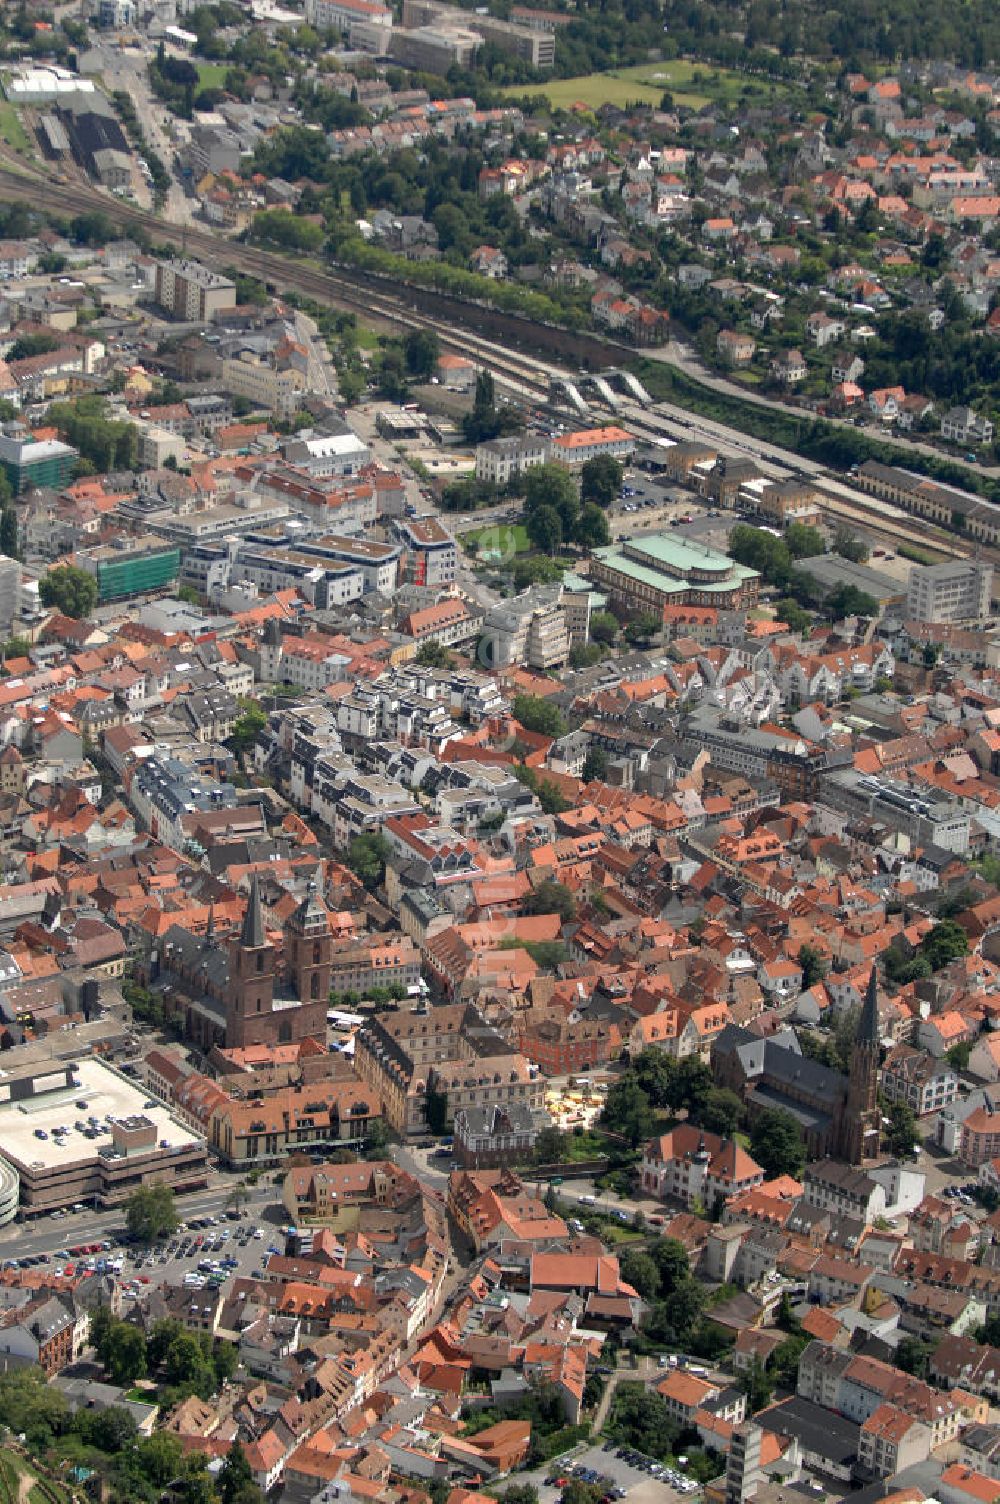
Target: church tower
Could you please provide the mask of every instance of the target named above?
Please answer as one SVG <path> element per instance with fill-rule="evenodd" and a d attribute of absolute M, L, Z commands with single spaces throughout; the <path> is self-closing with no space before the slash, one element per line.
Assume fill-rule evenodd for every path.
<path fill-rule="evenodd" d="M 258 877 L 254 872 L 240 934 L 229 942 L 229 988 L 226 1004 L 226 1048 L 239 1048 L 268 1041 L 271 1033 L 274 990 L 274 950 L 268 942 L 264 925 Z"/>
<path fill-rule="evenodd" d="M 318 895 L 316 884 L 311 881 L 305 897 L 288 920 L 285 929 L 285 951 L 288 984 L 302 1005 L 294 1025 L 295 1038 L 314 1037 L 326 1041 L 326 1013 L 329 1001 L 333 952 L 333 942 L 328 911 Z"/>
<path fill-rule="evenodd" d="M 877 1096 L 878 1074 L 880 1055 L 877 966 L 873 963 L 851 1058 L 847 1098 L 842 1129 L 843 1156 L 850 1164 L 859 1165 L 878 1158 L 880 1146 L 880 1114 Z"/>

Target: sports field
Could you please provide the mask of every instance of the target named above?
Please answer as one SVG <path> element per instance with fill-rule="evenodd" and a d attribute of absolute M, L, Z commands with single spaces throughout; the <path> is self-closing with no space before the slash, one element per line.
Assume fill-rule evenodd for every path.
<path fill-rule="evenodd" d="M 597 73 L 566 79 L 554 79 L 541 85 L 507 87 L 503 92 L 509 96 L 545 94 L 553 108 L 572 109 L 575 105 L 591 110 L 608 103 L 621 107 L 634 103 L 659 104 L 664 93 L 669 91 L 676 105 L 699 109 L 712 102 L 732 102 L 742 97 L 767 98 L 784 87 L 759 78 L 682 59 L 643 64 L 606 73 Z"/>
<path fill-rule="evenodd" d="M 210 62 L 198 62 L 196 65 L 199 77 L 199 88 L 204 89 L 220 89 L 224 87 L 226 75 L 230 70 L 231 65 L 226 63 Z"/>

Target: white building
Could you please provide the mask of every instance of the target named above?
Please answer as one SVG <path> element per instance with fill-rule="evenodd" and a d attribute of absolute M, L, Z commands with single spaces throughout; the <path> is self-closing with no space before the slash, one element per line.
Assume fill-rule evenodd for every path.
<path fill-rule="evenodd" d="M 504 487 L 514 478 L 532 467 L 546 463 L 549 457 L 549 443 L 545 437 L 537 434 L 528 433 L 521 435 L 498 438 L 478 445 L 476 451 L 476 479 Z"/>
<path fill-rule="evenodd" d="M 909 618 L 927 623 L 942 624 L 981 620 L 990 615 L 993 575 L 992 564 L 977 559 L 963 560 L 956 559 L 926 566 L 915 566 L 911 569 L 907 591 L 907 614 Z"/>

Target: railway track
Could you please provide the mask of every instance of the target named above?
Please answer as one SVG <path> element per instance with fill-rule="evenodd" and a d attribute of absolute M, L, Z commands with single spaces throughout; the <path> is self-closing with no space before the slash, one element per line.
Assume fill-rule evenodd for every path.
<path fill-rule="evenodd" d="M 499 379 L 530 402 L 548 402 L 552 378 L 577 380 L 580 371 L 550 362 L 536 354 L 522 354 L 483 336 L 472 327 L 448 328 L 435 315 L 416 309 L 403 291 L 398 295 L 361 286 L 349 274 L 334 268 L 320 270 L 259 246 L 221 239 L 208 230 L 174 225 L 89 187 L 55 183 L 44 173 L 0 151 L 0 200 L 44 197 L 45 206 L 70 215 L 101 210 L 123 230 L 141 230 L 156 241 L 178 247 L 210 264 L 230 266 L 265 283 L 274 293 L 292 289 L 318 302 L 386 321 L 401 328 L 433 330 L 444 347 L 476 358 Z M 820 484 L 824 467 L 791 455 L 780 460 L 765 456 L 760 445 L 732 429 L 664 403 L 652 412 L 625 398 L 612 412 L 642 440 L 685 439 L 700 435 L 749 456 L 777 476 L 799 475 Z M 919 541 L 946 557 L 965 558 L 975 547 L 961 538 L 945 539 L 919 519 L 905 515 L 905 522 L 886 514 L 884 504 L 861 497 L 850 502 L 820 491 L 820 510 L 894 541 Z M 600 342 L 608 365 L 631 352 L 610 342 Z M 1000 566 L 1000 550 L 979 548 L 979 554 Z M 525 321 L 525 336 L 544 332 Z M 477 316 L 476 305 L 468 304 L 469 323 Z M 763 446 L 773 454 L 778 446 Z"/>

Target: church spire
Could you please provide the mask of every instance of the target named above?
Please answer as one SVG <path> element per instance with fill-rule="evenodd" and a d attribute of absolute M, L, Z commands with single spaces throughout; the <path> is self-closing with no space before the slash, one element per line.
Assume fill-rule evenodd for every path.
<path fill-rule="evenodd" d="M 249 896 L 243 919 L 241 934 L 241 943 L 245 948 L 262 948 L 266 942 L 258 876 L 255 871 L 252 876 Z"/>
<path fill-rule="evenodd" d="M 858 1044 L 878 1047 L 880 1040 L 880 1031 L 878 1001 L 878 978 L 877 963 L 873 962 L 858 1027 L 856 1039 Z"/>

